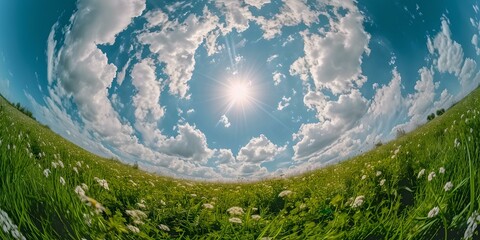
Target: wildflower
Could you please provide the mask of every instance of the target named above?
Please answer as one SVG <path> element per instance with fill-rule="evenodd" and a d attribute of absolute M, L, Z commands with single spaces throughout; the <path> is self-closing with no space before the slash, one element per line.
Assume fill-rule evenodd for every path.
<path fill-rule="evenodd" d="M 191 197 L 197 197 L 197 194 L 190 194 Z"/>
<path fill-rule="evenodd" d="M 361 196 L 357 196 L 354 201 L 351 205 L 353 208 L 361 207 L 359 206 L 363 205 L 365 198 L 363 195 Z"/>
<path fill-rule="evenodd" d="M 74 190 L 76 194 L 78 194 L 81 198 L 85 196 L 85 192 L 83 188 L 80 186 L 76 186 L 75 190 Z"/>
<path fill-rule="evenodd" d="M 139 228 L 136 227 L 132 225 L 127 225 L 127 228 L 134 233 L 139 233 L 140 232 Z"/>
<path fill-rule="evenodd" d="M 385 183 L 386 179 L 382 179 L 379 184 L 381 186 L 383 186 Z"/>
<path fill-rule="evenodd" d="M 240 207 L 237 207 L 235 206 L 230 208 L 226 211 L 231 215 L 242 215 L 244 214 L 244 210 Z"/>
<path fill-rule="evenodd" d="M 473 129 L 471 127 L 470 129 L 470 133 L 473 133 Z"/>
<path fill-rule="evenodd" d="M 283 190 L 285 191 L 280 192 L 278 196 L 279 197 L 283 198 L 284 197 L 288 196 L 288 195 L 292 194 L 292 191 L 288 190 Z"/>
<path fill-rule="evenodd" d="M 361 180 L 365 180 L 367 177 L 368 176 L 364 175 L 361 177 Z"/>
<path fill-rule="evenodd" d="M 430 172 L 432 173 L 429 173 L 428 177 L 428 181 L 432 181 L 434 177 L 435 179 L 436 175 L 435 172 Z"/>
<path fill-rule="evenodd" d="M 161 224 L 158 226 L 160 230 L 167 231 L 167 232 L 171 230 L 170 229 L 167 225 Z"/>
<path fill-rule="evenodd" d="M 213 209 L 214 207 L 212 204 L 206 203 L 202 205 L 204 207 L 202 208 L 209 209 Z"/>
<path fill-rule="evenodd" d="M 100 186 L 107 190 L 109 190 L 108 182 L 104 179 L 100 179 L 96 177 L 94 178 Z"/>
<path fill-rule="evenodd" d="M 430 210 L 427 216 L 428 218 L 432 218 L 438 215 L 439 211 L 439 207 L 434 207 L 434 208 Z"/>
<path fill-rule="evenodd" d="M 79 173 L 77 168 L 75 167 L 73 167 L 73 171 L 77 174 Z"/>
<path fill-rule="evenodd" d="M 166 205 L 165 201 L 161 200 L 160 199 L 160 204 L 164 206 Z"/>
<path fill-rule="evenodd" d="M 423 169 L 419 171 L 417 178 L 418 178 L 422 177 L 425 173 L 425 169 Z"/>
<path fill-rule="evenodd" d="M 81 184 L 82 190 L 83 188 L 86 192 L 88 189 L 88 185 L 87 185 L 84 183 Z"/>
<path fill-rule="evenodd" d="M 59 177 L 61 178 L 59 180 L 62 185 L 65 185 L 65 181 L 63 177 Z"/>
<path fill-rule="evenodd" d="M 61 168 L 64 168 L 64 165 L 62 161 L 60 160 L 59 159 L 58 164 Z"/>
<path fill-rule="evenodd" d="M 442 174 L 446 173 L 445 172 L 445 168 L 444 167 L 440 167 L 439 169 L 439 173 Z"/>
<path fill-rule="evenodd" d="M 0 225 L 2 228 L 5 234 L 7 235 L 11 234 L 12 238 L 18 240 L 26 240 L 26 239 L 23 235 L 18 229 L 18 228 L 9 217 L 7 213 L 4 211 L 0 209 Z"/>
<path fill-rule="evenodd" d="M 242 224 L 242 220 L 241 219 L 236 217 L 233 217 L 229 219 L 229 222 L 238 224 Z"/>
<path fill-rule="evenodd" d="M 57 168 L 58 165 L 57 162 L 53 162 L 51 163 L 53 168 Z"/>
<path fill-rule="evenodd" d="M 472 238 L 476 229 L 478 225 L 477 222 L 480 221 L 480 215 L 476 212 L 478 211 L 474 211 L 467 221 L 467 228 L 464 234 L 464 239 L 468 239 Z"/>
<path fill-rule="evenodd" d="M 145 204 L 141 203 L 137 203 L 137 205 L 138 207 L 143 209 L 146 208 Z"/>
<path fill-rule="evenodd" d="M 51 172 L 49 169 L 44 169 L 43 174 L 46 176 L 44 177 L 48 177 Z"/>
<path fill-rule="evenodd" d="M 81 162 L 79 160 L 78 162 L 77 160 L 76 165 L 81 168 L 82 166 Z"/>
<path fill-rule="evenodd" d="M 133 219 L 135 224 L 140 225 L 140 224 L 144 224 L 142 220 L 146 218 L 147 218 L 147 216 L 143 211 L 139 210 L 126 210 L 126 214 L 130 216 Z"/>
<path fill-rule="evenodd" d="M 455 137 L 454 143 L 454 147 L 456 147 L 456 148 L 460 146 L 460 141 L 456 138 Z"/>
<path fill-rule="evenodd" d="M 452 182 L 451 183 L 450 181 L 446 183 L 444 187 L 444 189 L 446 192 L 451 190 L 453 187 L 454 186 Z"/>
<path fill-rule="evenodd" d="M 104 211 L 105 211 L 105 209 L 102 204 L 95 200 L 95 199 L 85 196 L 85 198 L 81 200 L 88 202 L 87 203 L 88 206 L 93 206 L 95 209 L 96 213 L 100 213 Z"/>
<path fill-rule="evenodd" d="M 376 174 L 376 176 L 379 176 L 383 173 L 381 171 L 377 171 Z"/>
<path fill-rule="evenodd" d="M 259 215 L 253 215 L 252 214 L 251 219 L 257 221 L 261 219 L 261 216 Z"/>

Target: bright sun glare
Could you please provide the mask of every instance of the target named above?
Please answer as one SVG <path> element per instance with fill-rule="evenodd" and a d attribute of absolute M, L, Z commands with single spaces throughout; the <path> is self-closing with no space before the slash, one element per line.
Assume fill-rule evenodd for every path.
<path fill-rule="evenodd" d="M 251 88 L 251 84 L 250 82 L 242 81 L 237 81 L 231 83 L 228 88 L 228 95 L 230 99 L 230 101 L 234 104 L 241 104 L 243 105 L 249 102 L 250 98 L 252 97 L 251 94 L 252 93 Z"/>

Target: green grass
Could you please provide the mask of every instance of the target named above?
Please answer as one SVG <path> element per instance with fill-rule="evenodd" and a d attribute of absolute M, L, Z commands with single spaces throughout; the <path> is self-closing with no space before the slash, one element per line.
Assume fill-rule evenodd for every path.
<path fill-rule="evenodd" d="M 114 161 L 96 156 L 70 143 L 17 110 L 0 97 L 0 209 L 7 213 L 12 222 L 27 239 L 263 239 L 462 239 L 467 228 L 467 220 L 480 206 L 480 179 L 478 173 L 480 166 L 480 90 L 478 89 L 439 117 L 413 132 L 364 154 L 344 162 L 298 176 L 250 183 L 225 184 L 188 181 L 157 176 Z M 233 223 L 228 220 L 233 217 L 226 211 L 233 206 L 241 207 L 245 213 L 237 216 L 243 223 Z M 88 186 L 84 197 L 77 194 L 75 188 L 83 183 Z M 107 180 L 109 191 L 101 186 L 94 178 Z M 128 215 L 126 210 L 142 210 L 137 218 Z M 355 198 L 363 196 L 363 203 L 353 208 Z M 0 238 L 12 238 L 10 232 L 0 231 Z M 428 217 L 430 211 L 436 207 L 440 210 L 436 216 Z M 450 192 L 443 189 L 447 182 L 454 183 Z M 94 199 L 104 206 L 103 212 L 98 211 Z M 291 190 L 291 195 L 278 197 L 283 190 Z M 128 225 L 138 227 L 138 234 L 129 229 Z M 52 171 L 47 178 L 43 173 L 46 168 Z M 51 165 L 61 160 L 65 167 Z M 170 231 L 159 229 L 160 224 L 166 225 Z M 425 175 L 417 177 L 421 169 L 425 169 Z M 437 176 L 428 181 L 431 172 Z M 207 203 L 213 205 L 212 209 L 204 207 Z M 61 184 L 60 177 L 64 177 L 65 185 Z M 441 166 L 446 170 L 440 174 Z"/>

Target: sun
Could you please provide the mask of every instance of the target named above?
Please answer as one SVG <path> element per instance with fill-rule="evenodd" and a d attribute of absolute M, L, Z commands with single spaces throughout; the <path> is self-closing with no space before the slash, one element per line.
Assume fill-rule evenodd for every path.
<path fill-rule="evenodd" d="M 250 81 L 240 80 L 235 80 L 237 81 L 233 81 L 228 85 L 227 92 L 228 93 L 226 93 L 230 100 L 231 104 L 235 104 L 233 105 L 239 104 L 244 105 L 248 104 L 253 96 L 252 95 L 253 91 L 251 82 Z"/>

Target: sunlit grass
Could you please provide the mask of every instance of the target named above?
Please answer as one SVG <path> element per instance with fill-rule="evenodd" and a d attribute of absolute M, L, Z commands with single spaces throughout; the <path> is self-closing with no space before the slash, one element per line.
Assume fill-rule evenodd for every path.
<path fill-rule="evenodd" d="M 459 239 L 475 231 L 480 202 L 478 170 L 480 166 L 480 90 L 475 92 L 439 117 L 411 133 L 362 155 L 341 163 L 295 177 L 250 183 L 226 184 L 188 181 L 156 176 L 112 160 L 100 158 L 73 145 L 15 109 L 0 98 L 0 209 L 9 217 L 0 219 L 1 228 L 9 221 L 11 228 L 0 231 L 0 238 L 22 239 L 14 230 L 29 239 L 298 239 Z"/>

